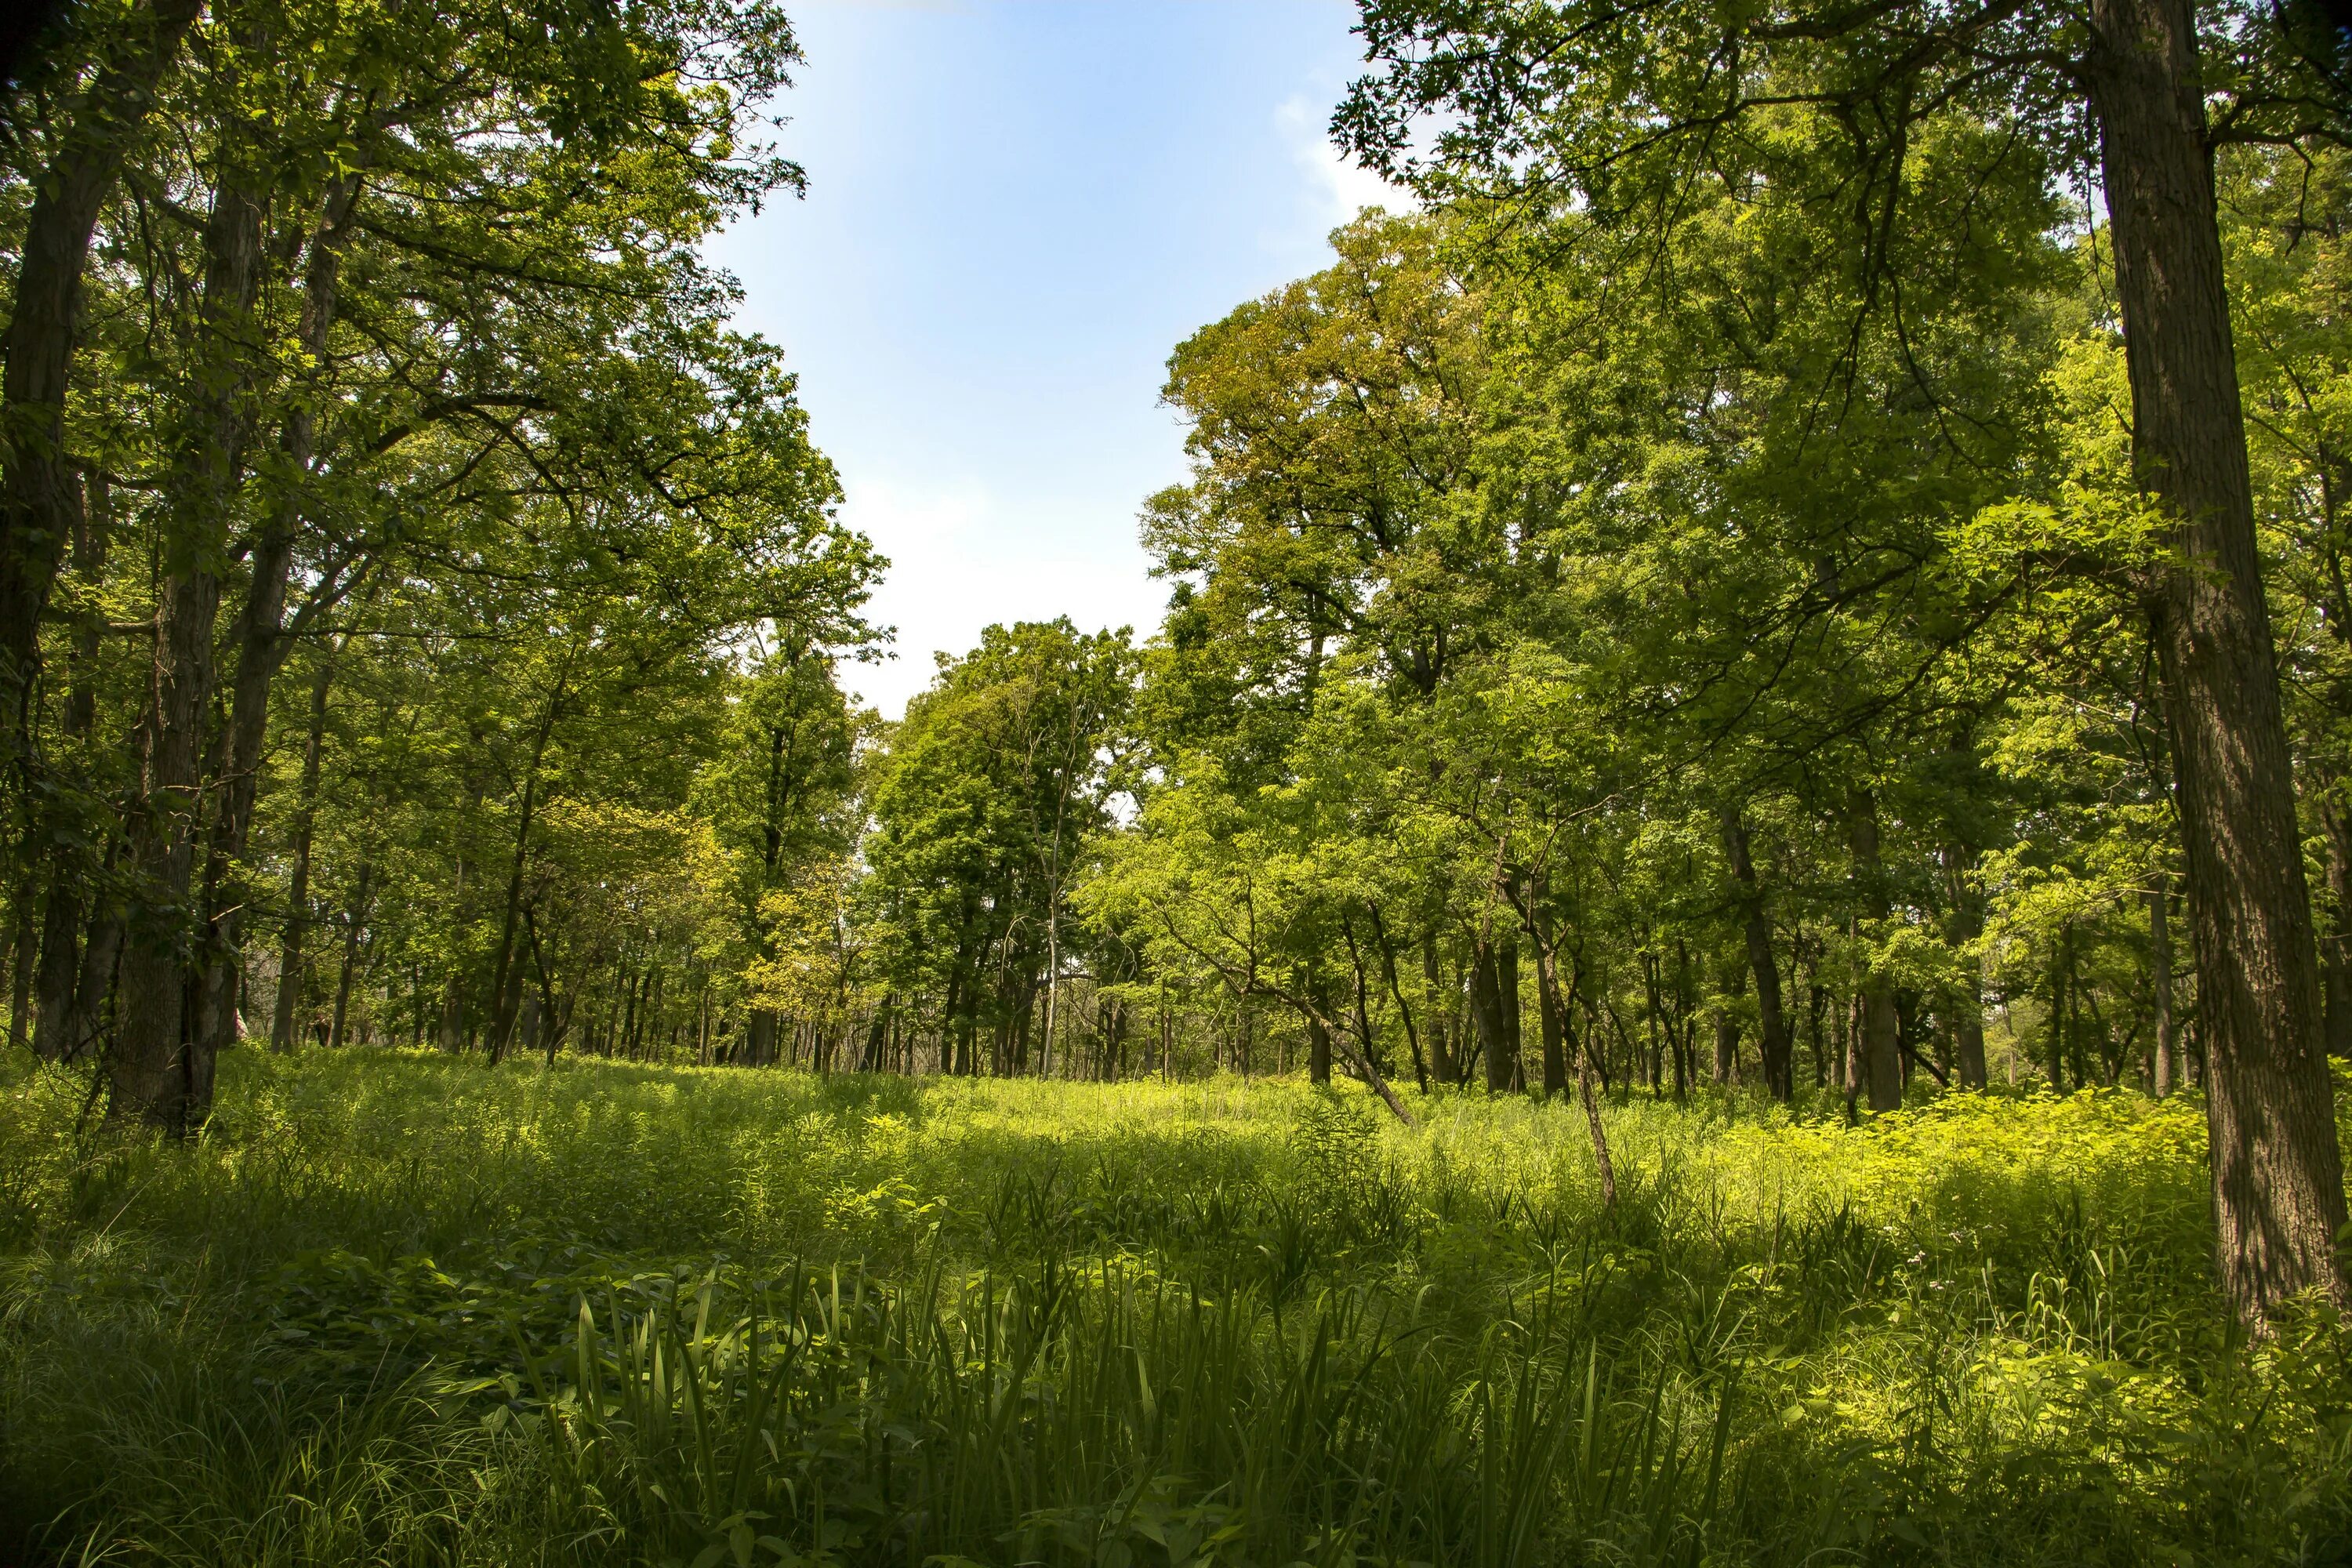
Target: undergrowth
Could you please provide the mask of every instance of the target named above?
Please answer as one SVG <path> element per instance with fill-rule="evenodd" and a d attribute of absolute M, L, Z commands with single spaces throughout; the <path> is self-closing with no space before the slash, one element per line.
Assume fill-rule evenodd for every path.
<path fill-rule="evenodd" d="M 1416 1101 L 1417 1130 L 1378 1120 L 1360 1095 L 1283 1083 L 1110 1086 L 849 1078 L 581 1063 L 497 1069 L 422 1054 L 236 1054 L 225 1064 L 220 1113 L 199 1145 L 166 1149 L 92 1125 L 72 1077 L 19 1066 L 0 1100 L 0 1549 L 32 1562 L 155 1563 L 1187 1564 L 2316 1563 L 2352 1557 L 2352 1368 L 2343 1331 L 2316 1308 L 2261 1344 L 2236 1338 L 2214 1288 L 2200 1107 L 2120 1093 L 1950 1097 L 1856 1130 L 1735 1099 L 1612 1106 L 1620 1202 L 1601 1205 L 1580 1118 L 1562 1107 L 1454 1095 Z"/>

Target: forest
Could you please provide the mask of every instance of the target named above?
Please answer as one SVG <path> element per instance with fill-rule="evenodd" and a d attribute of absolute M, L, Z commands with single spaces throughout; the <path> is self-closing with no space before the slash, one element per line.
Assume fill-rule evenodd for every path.
<path fill-rule="evenodd" d="M 778 150 L 802 51 L 775 0 L 77 0 L 37 33 L 0 113 L 0 1563 L 861 1564 L 2320 1563 L 2352 1556 L 2352 32 L 2302 0 L 1359 0 L 1361 71 L 1330 117 L 1338 146 L 1398 192 L 1333 231 L 1323 265 L 1173 344 L 1161 398 L 1184 430 L 1185 477 L 1103 527 L 1139 530 L 1167 607 L 1156 626 L 1003 621 L 890 720 L 852 695 L 895 640 L 868 607 L 891 563 L 852 526 L 782 345 L 745 331 L 713 237 L 815 177 Z"/>

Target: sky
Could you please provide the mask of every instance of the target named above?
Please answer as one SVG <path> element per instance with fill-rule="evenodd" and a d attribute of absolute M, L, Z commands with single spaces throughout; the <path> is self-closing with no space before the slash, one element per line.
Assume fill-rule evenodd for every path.
<path fill-rule="evenodd" d="M 1169 352 L 1198 327 L 1328 260 L 1327 233 L 1367 204 L 1406 202 L 1331 148 L 1324 127 L 1360 62 L 1349 0 L 802 0 L 790 10 L 807 60 L 777 102 L 779 148 L 806 169 L 806 197 L 774 201 L 718 238 L 709 251 L 745 289 L 737 323 L 783 344 L 818 444 L 841 471 L 845 517 L 893 562 L 867 612 L 897 631 L 893 661 L 844 669 L 844 683 L 892 718 L 935 674 L 934 651 L 966 652 L 989 623 L 1069 616 L 1082 628 L 1155 629 L 1166 597 L 1137 542 L 1136 517 L 1146 496 L 1185 477 L 1181 422 L 1158 402 Z"/>

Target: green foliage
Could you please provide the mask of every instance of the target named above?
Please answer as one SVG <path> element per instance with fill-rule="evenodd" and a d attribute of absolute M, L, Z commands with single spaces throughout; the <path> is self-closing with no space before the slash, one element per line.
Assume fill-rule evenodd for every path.
<path fill-rule="evenodd" d="M 0 1496 L 21 1531 L 79 1561 L 841 1563 L 1693 1563 L 2325 1560 L 2352 1545 L 2352 1362 L 2332 1315 L 2312 1312 L 2259 1348 L 2235 1339 L 2211 1280 L 2199 1108 L 2118 1092 L 1958 1098 L 1855 1130 L 1727 1099 L 1685 1109 L 1637 1100 L 1607 1110 L 1623 1192 L 1603 1211 L 1569 1110 L 1447 1095 L 1419 1101 L 1419 1131 L 1373 1118 L 1360 1100 L 1227 1078 L 1183 1087 L 845 1079 L 591 1064 L 491 1072 L 426 1055 L 238 1056 L 206 1140 L 179 1150 L 70 1132 L 62 1074 L 18 1071 L 8 1085 L 9 1234 L 0 1289 Z"/>

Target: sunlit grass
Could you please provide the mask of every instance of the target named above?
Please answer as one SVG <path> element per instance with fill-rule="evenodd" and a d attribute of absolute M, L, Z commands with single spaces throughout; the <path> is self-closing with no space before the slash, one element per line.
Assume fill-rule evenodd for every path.
<path fill-rule="evenodd" d="M 1265 1082 L 1115 1085 L 842 1078 L 578 1063 L 554 1069 L 358 1052 L 230 1060 L 215 1126 L 194 1150 L 122 1142 L 84 1120 L 79 1082 L 19 1071 L 0 1118 L 0 1514 L 48 1556 L 131 1563 L 1080 1563 L 2321 1562 L 2352 1550 L 2352 1369 L 2322 1315 L 2264 1347 L 2236 1342 L 2211 1284 L 2200 1108 L 2111 1092 L 2054 1100 L 1961 1096 L 1857 1130 L 1737 1100 L 1612 1107 L 1621 1204 L 1601 1209 L 1582 1120 L 1566 1108 L 1459 1095 L 1418 1102 L 1415 1130 L 1379 1117 L 1360 1092 Z"/>

